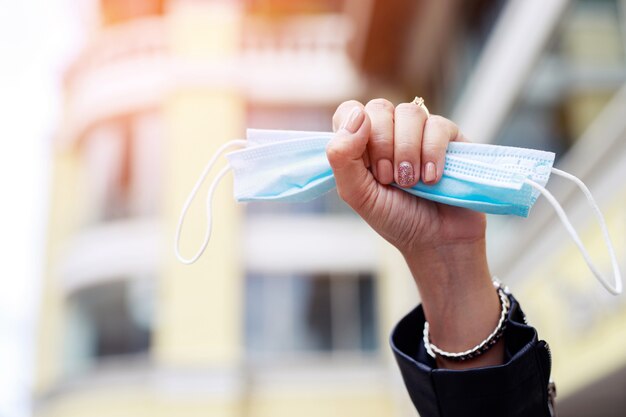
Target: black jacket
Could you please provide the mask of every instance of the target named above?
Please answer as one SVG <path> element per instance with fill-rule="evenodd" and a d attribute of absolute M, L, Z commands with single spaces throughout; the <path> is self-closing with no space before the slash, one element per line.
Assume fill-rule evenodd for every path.
<path fill-rule="evenodd" d="M 392 333 L 390 342 L 410 396 L 421 417 L 550 417 L 552 406 L 549 391 L 549 380 L 551 368 L 551 355 L 547 343 L 539 340 L 536 330 L 526 324 L 524 315 L 515 299 L 510 296 L 512 302 L 504 335 L 506 358 L 504 365 L 460 371 L 436 368 L 435 361 L 426 353 L 421 335 L 425 320 L 423 310 L 420 305 L 400 321 Z"/>

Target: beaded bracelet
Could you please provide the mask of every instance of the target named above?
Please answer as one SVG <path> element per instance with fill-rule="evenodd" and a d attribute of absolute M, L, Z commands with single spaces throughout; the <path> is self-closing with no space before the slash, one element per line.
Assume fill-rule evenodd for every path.
<path fill-rule="evenodd" d="M 508 295 L 508 289 L 502 286 L 500 282 L 495 279 L 493 281 L 494 286 L 497 290 L 501 304 L 501 311 L 499 320 L 497 326 L 489 336 L 477 345 L 470 349 L 462 352 L 455 353 L 447 352 L 439 348 L 430 341 L 429 332 L 429 324 L 426 320 L 424 324 L 423 337 L 424 345 L 428 354 L 435 359 L 437 354 L 443 358 L 454 361 L 465 361 L 479 356 L 483 354 L 493 347 L 502 336 L 506 327 L 506 321 L 510 305 L 510 301 Z"/>

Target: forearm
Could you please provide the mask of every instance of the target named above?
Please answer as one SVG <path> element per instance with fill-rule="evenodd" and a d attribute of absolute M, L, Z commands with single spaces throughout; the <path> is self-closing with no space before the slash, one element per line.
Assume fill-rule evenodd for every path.
<path fill-rule="evenodd" d="M 439 347 L 449 352 L 460 352 L 469 349 L 483 341 L 496 327 L 500 313 L 500 302 L 492 280 L 486 260 L 485 245 L 484 239 L 474 241 L 434 246 L 404 254 L 405 258 L 419 289 L 426 318 L 429 323 L 431 341 Z M 501 339 L 496 345 L 479 357 L 463 362 L 454 362 L 437 357 L 437 365 L 442 368 L 461 369 L 501 364 L 503 360 L 504 343 Z"/>

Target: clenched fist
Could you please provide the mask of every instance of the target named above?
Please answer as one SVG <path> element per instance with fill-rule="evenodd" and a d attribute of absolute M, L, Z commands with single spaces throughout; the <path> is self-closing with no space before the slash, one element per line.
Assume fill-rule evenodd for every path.
<path fill-rule="evenodd" d="M 413 103 L 403 103 L 396 106 L 384 99 L 374 99 L 364 106 L 356 101 L 348 101 L 341 104 L 334 115 L 333 123 L 336 134 L 327 147 L 327 155 L 335 175 L 339 195 L 381 235 L 400 250 L 403 254 L 423 248 L 463 241 L 484 239 L 485 218 L 483 214 L 469 210 L 445 205 L 418 198 L 390 185 L 394 182 L 402 187 L 412 187 L 419 181 L 429 184 L 435 184 L 442 178 L 446 149 L 449 141 L 465 141 L 454 123 L 440 116 L 428 116 L 423 108 Z"/>

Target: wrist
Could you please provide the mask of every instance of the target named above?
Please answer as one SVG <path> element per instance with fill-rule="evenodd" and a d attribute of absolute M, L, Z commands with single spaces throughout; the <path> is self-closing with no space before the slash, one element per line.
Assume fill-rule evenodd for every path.
<path fill-rule="evenodd" d="M 443 243 L 428 245 L 402 252 L 424 301 L 429 304 L 444 306 L 451 297 L 457 298 L 470 292 L 492 288 L 492 280 L 486 258 L 485 238 L 483 237 L 471 241 Z"/>
<path fill-rule="evenodd" d="M 492 332 L 497 324 L 500 313 L 500 301 L 492 283 L 492 278 L 487 265 L 484 238 L 476 241 L 434 246 L 404 254 L 406 260 L 419 289 L 425 314 L 430 326 L 431 341 L 448 352 L 460 352 L 466 350 L 479 343 Z M 502 360 L 501 347 L 475 360 L 483 365 L 487 361 L 492 364 L 498 363 Z M 480 366 L 475 363 L 466 363 L 461 366 Z M 457 367 L 456 364 L 445 363 L 446 367 Z"/>

